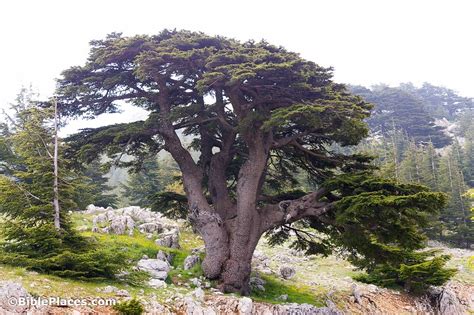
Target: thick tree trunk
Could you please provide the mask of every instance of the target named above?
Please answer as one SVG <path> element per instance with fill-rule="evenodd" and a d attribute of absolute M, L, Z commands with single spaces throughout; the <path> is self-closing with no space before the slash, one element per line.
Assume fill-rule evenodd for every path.
<path fill-rule="evenodd" d="M 237 232 L 235 235 L 231 235 L 229 245 L 230 248 L 228 257 L 223 266 L 220 278 L 221 288 L 222 292 L 238 292 L 243 295 L 250 295 L 250 288 L 249 283 L 251 271 L 251 264 L 254 251 L 257 244 L 260 238 L 260 234 L 252 234 L 250 238 L 242 238 Z"/>
<path fill-rule="evenodd" d="M 243 295 L 247 295 L 250 293 L 249 282 L 251 270 L 251 262 L 254 250 L 261 236 L 261 229 L 258 211 L 254 211 L 253 219 L 251 220 L 251 224 L 245 226 L 239 225 L 236 219 L 229 220 L 224 222 L 217 220 L 214 213 L 210 218 L 207 214 L 207 224 L 197 224 L 199 232 L 203 238 L 206 245 L 206 256 L 203 262 L 202 266 L 205 276 L 211 279 L 218 279 L 220 283 L 220 289 L 224 292 L 237 292 Z M 201 215 L 201 222 L 205 219 Z M 195 227 L 197 220 L 194 220 Z"/>

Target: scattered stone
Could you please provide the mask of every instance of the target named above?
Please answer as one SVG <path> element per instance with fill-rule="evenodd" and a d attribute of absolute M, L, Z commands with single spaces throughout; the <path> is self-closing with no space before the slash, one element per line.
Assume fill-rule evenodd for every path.
<path fill-rule="evenodd" d="M 184 261 L 183 268 L 184 270 L 188 270 L 192 268 L 200 262 L 200 257 L 196 255 L 190 255 L 186 257 Z"/>
<path fill-rule="evenodd" d="M 32 297 L 27 291 L 21 284 L 10 281 L 0 281 L 0 314 L 26 314 L 30 307 L 27 305 L 20 305 L 15 301 L 19 301 L 21 299 L 28 299 Z"/>
<path fill-rule="evenodd" d="M 356 284 L 353 284 L 352 287 L 352 294 L 355 299 L 355 302 L 359 304 L 363 303 L 361 298 L 362 294 L 359 288 Z"/>
<path fill-rule="evenodd" d="M 165 233 L 162 233 L 159 238 L 159 239 L 156 240 L 156 244 L 160 246 L 172 248 L 180 248 L 179 241 L 179 231 L 177 228 Z"/>
<path fill-rule="evenodd" d="M 197 300 L 202 301 L 204 301 L 205 294 L 203 290 L 199 287 L 197 288 L 193 291 L 193 296 L 195 296 Z"/>
<path fill-rule="evenodd" d="M 155 289 L 163 288 L 167 287 L 167 285 L 163 280 L 155 279 L 150 279 L 148 283 L 149 286 Z"/>
<path fill-rule="evenodd" d="M 142 259 L 149 259 L 148 255 L 144 254 L 142 257 Z"/>
<path fill-rule="evenodd" d="M 168 273 L 170 269 L 170 266 L 167 261 L 164 261 L 156 259 L 141 259 L 137 264 L 138 269 L 149 273 L 152 279 L 166 280 Z"/>
<path fill-rule="evenodd" d="M 201 281 L 200 280 L 196 278 L 191 278 L 193 279 L 190 279 L 191 284 L 192 284 L 196 287 L 201 287 L 202 285 Z"/>
<path fill-rule="evenodd" d="M 265 287 L 263 286 L 267 283 L 264 280 L 256 276 L 257 277 L 251 277 L 249 283 L 252 290 L 257 291 L 265 291 Z"/>
<path fill-rule="evenodd" d="M 241 315 L 251 315 L 252 313 L 252 311 L 253 303 L 251 299 L 247 297 L 242 297 L 244 298 L 239 299 L 238 309 Z"/>
<path fill-rule="evenodd" d="M 117 287 L 113 286 L 107 286 L 101 290 L 101 292 L 106 293 L 113 293 L 118 291 L 119 289 Z"/>
<path fill-rule="evenodd" d="M 126 290 L 118 290 L 115 294 L 116 296 L 123 297 L 130 297 L 130 293 Z"/>
<path fill-rule="evenodd" d="M 286 301 L 288 300 L 288 296 L 287 294 L 283 294 L 282 296 L 281 294 L 278 298 L 279 301 Z"/>
<path fill-rule="evenodd" d="M 285 279 L 289 279 L 295 276 L 296 272 L 296 270 L 292 267 L 286 266 L 284 266 L 279 269 L 281 277 Z"/>

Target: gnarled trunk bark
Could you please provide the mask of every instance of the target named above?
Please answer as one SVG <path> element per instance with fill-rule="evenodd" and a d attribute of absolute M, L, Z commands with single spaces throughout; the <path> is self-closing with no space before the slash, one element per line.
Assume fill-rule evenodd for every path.
<path fill-rule="evenodd" d="M 205 220 L 210 223 L 198 225 L 198 230 L 203 238 L 206 245 L 206 256 L 203 262 L 202 266 L 205 276 L 211 279 L 218 279 L 220 283 L 220 289 L 224 292 L 238 292 L 243 295 L 248 295 L 250 292 L 249 282 L 251 270 L 251 263 L 254 250 L 262 234 L 259 215 L 257 211 L 249 212 L 252 217 L 251 224 L 245 225 L 239 225 L 237 219 L 232 219 L 225 222 L 220 221 L 217 225 L 215 219 L 209 217 Z M 201 222 L 205 218 L 201 216 Z M 192 222 L 197 222 L 197 219 Z"/>

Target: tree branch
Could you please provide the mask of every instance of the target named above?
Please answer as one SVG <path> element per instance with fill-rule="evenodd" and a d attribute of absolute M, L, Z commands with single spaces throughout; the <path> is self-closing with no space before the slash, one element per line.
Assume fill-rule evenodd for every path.
<path fill-rule="evenodd" d="M 306 217 L 319 217 L 325 214 L 333 207 L 334 203 L 326 201 L 319 201 L 325 196 L 330 193 L 326 188 L 322 188 L 295 200 L 290 200 L 282 201 L 277 204 L 267 205 L 260 210 L 262 213 L 262 220 L 261 229 L 262 233 L 276 226 L 294 222 Z"/>

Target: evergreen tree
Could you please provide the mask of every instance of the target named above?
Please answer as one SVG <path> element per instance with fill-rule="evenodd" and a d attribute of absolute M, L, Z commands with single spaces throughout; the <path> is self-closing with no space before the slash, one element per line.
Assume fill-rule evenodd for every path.
<path fill-rule="evenodd" d="M 443 128 L 434 124 L 434 119 L 425 108 L 423 103 L 415 96 L 398 88 L 393 88 L 381 85 L 382 86 L 374 86 L 371 90 L 363 87 L 352 87 L 352 92 L 363 97 L 367 101 L 375 105 L 371 118 L 367 120 L 372 131 L 387 134 L 394 129 L 401 130 L 406 133 L 409 138 L 413 138 L 417 144 L 432 142 L 435 147 L 440 148 L 445 146 L 451 143 L 451 139 L 443 132 Z"/>
<path fill-rule="evenodd" d="M 427 191 L 422 187 L 401 186 L 369 174 L 359 175 L 358 170 L 371 168 L 370 158 L 364 155 L 344 154 L 332 149 L 335 144 L 344 147 L 358 144 L 368 133 L 364 120 L 369 116 L 371 105 L 346 90 L 345 86 L 332 82 L 332 70 L 303 59 L 300 55 L 265 42 L 244 42 L 192 32 L 166 30 L 154 36 L 125 37 L 115 33 L 103 40 L 93 41 L 90 56 L 84 66 L 72 68 L 64 72 L 57 91 L 62 113 L 69 116 L 93 116 L 117 110 L 117 101 L 121 100 L 149 110 L 150 115 L 143 121 L 84 130 L 69 139 L 72 149 L 83 159 L 90 160 L 105 152 L 112 158 L 120 157 L 120 151 L 137 157 L 137 163 L 163 149 L 169 152 L 180 168 L 188 207 L 188 216 L 193 226 L 205 241 L 206 255 L 202 264 L 203 272 L 209 279 L 218 279 L 222 291 L 248 294 L 252 255 L 259 240 L 264 232 L 290 229 L 298 222 L 305 222 L 325 233 L 331 246 L 316 243 L 309 252 L 344 249 L 352 258 L 367 261 L 366 268 L 372 273 L 377 265 L 387 265 L 396 269 L 400 283 L 419 282 L 419 273 L 423 274 L 421 282 L 441 284 L 453 273 L 445 269 L 441 258 L 429 260 L 428 254 L 421 258 L 416 252 L 425 245 L 421 230 L 425 218 L 438 210 L 444 203 L 444 195 Z M 306 173 L 318 187 L 312 192 L 265 195 L 286 174 L 285 183 L 298 179 L 300 169 Z M 433 126 L 424 124 L 425 132 L 417 132 L 417 128 L 401 128 L 414 133 L 413 137 L 441 136 Z M 183 145 L 180 132 L 194 138 L 191 147 Z M 416 116 L 430 122 L 421 109 Z M 347 189 L 347 182 L 355 185 Z"/>
<path fill-rule="evenodd" d="M 29 257 L 45 257 L 60 252 L 65 248 L 74 248 L 82 242 L 72 229 L 71 222 L 67 213 L 67 209 L 73 209 L 75 205 L 73 195 L 73 188 L 66 179 L 70 176 L 62 167 L 60 189 L 60 205 L 65 210 L 60 213 L 61 230 L 56 230 L 54 225 L 53 192 L 53 181 L 54 177 L 52 155 L 53 145 L 52 141 L 53 131 L 49 123 L 53 117 L 51 111 L 45 110 L 32 106 L 24 107 L 22 103 L 17 110 L 15 118 L 11 120 L 12 130 L 8 139 L 16 161 L 21 167 L 12 171 L 9 177 L 1 176 L 0 181 L 0 212 L 6 216 L 2 231 L 6 242 L 2 245 L 4 250 Z"/>
<path fill-rule="evenodd" d="M 167 190 L 167 186 L 173 182 L 175 176 L 179 174 L 178 169 L 172 167 L 171 163 L 165 160 L 159 161 L 157 157 L 153 157 L 144 161 L 139 171 L 131 174 L 126 184 L 122 185 L 123 195 L 128 200 L 131 205 L 136 205 L 142 207 L 152 207 L 154 194 Z"/>
<path fill-rule="evenodd" d="M 470 220 L 469 205 L 468 201 L 464 196 L 466 189 L 462 174 L 461 165 L 454 148 L 452 148 L 449 153 L 442 157 L 440 169 L 440 189 L 449 195 L 449 201 L 447 205 L 441 212 L 441 219 L 444 224 L 444 228 L 443 239 L 453 242 L 460 246 L 469 248 L 474 240 L 474 223 Z"/>
<path fill-rule="evenodd" d="M 452 90 L 447 88 L 433 85 L 425 82 L 420 88 L 416 88 L 412 83 L 399 84 L 401 89 L 413 95 L 423 102 L 425 107 L 433 117 L 440 119 L 445 118 L 449 120 L 453 120 L 460 114 L 470 109 L 474 109 L 474 101 L 472 98 L 462 97 Z"/>
<path fill-rule="evenodd" d="M 3 134 L 3 143 L 7 144 L 9 152 L 8 159 L 2 161 L 7 164 L 8 175 L 0 175 L 0 213 L 2 217 L 0 252 L 0 262 L 17 266 L 23 266 L 33 270 L 64 276 L 80 278 L 92 278 L 101 277 L 112 278 L 127 265 L 123 263 L 124 255 L 97 249 L 94 245 L 74 230 L 68 211 L 77 207 L 74 201 L 76 190 L 75 181 L 76 175 L 67 169 L 68 161 L 62 158 L 62 149 L 58 153 L 59 161 L 58 201 L 62 210 L 59 214 L 59 230 L 55 220 L 55 211 L 53 203 L 55 196 L 53 185 L 55 176 L 53 158 L 55 132 L 51 123 L 54 114 L 52 110 L 40 108 L 33 102 L 21 103 L 14 106 L 14 115 L 9 117 L 8 132 Z"/>
<path fill-rule="evenodd" d="M 118 200 L 117 195 L 111 192 L 112 188 L 107 183 L 108 179 L 105 175 L 105 170 L 106 166 L 101 164 L 99 160 L 94 160 L 80 169 L 76 187 L 76 195 L 77 197 L 75 201 L 79 210 L 84 209 L 90 204 L 101 207 L 116 207 Z"/>
<path fill-rule="evenodd" d="M 459 149 L 462 155 L 462 170 L 466 184 L 470 187 L 474 187 L 474 123 L 469 126 L 469 127 L 465 129 L 464 146 Z M 474 122 L 474 119 L 471 121 Z"/>

